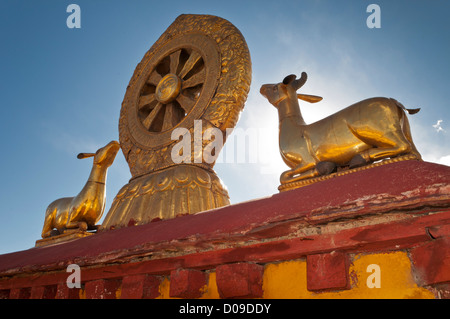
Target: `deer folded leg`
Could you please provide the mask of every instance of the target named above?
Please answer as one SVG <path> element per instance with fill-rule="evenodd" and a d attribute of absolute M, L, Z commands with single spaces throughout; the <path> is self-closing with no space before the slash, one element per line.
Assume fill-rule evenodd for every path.
<path fill-rule="evenodd" d="M 281 174 L 280 179 L 281 184 L 283 184 L 297 181 L 301 180 L 315 177 L 320 175 L 319 171 L 315 168 L 315 163 L 310 163 L 306 165 L 300 165 L 297 167 L 293 169 L 286 171 Z"/>
<path fill-rule="evenodd" d="M 366 154 L 370 161 L 375 161 L 379 160 L 390 157 L 389 158 L 410 153 L 412 153 L 413 149 L 408 141 L 403 134 L 390 133 L 386 136 L 390 137 L 391 143 L 389 143 L 393 146 L 387 147 L 380 146 L 378 147 L 369 149 L 364 152 Z"/>
<path fill-rule="evenodd" d="M 353 161 L 352 165 L 356 165 L 361 164 L 363 158 L 366 162 L 371 162 L 410 153 L 414 151 L 418 153 L 413 145 L 405 134 L 399 121 L 396 122 L 390 124 L 393 124 L 384 130 L 374 129 L 351 127 L 349 126 L 354 136 L 372 148 L 367 149 L 359 154 L 362 158 L 362 159 L 356 156 L 351 160 Z"/>
<path fill-rule="evenodd" d="M 410 153 L 406 149 L 400 152 L 398 148 L 393 148 L 379 149 L 378 148 L 374 149 L 368 150 L 370 158 L 374 161 L 381 160 L 386 158 L 390 158 L 395 157 L 400 155 L 404 155 Z"/>
<path fill-rule="evenodd" d="M 68 229 L 72 229 L 77 228 L 83 231 L 86 231 L 88 228 L 88 226 L 86 222 L 82 221 L 78 222 L 78 221 L 67 222 L 66 227 Z"/>
<path fill-rule="evenodd" d="M 41 235 L 42 238 L 52 237 L 51 236 L 55 234 L 53 232 L 52 234 L 52 229 L 48 229 L 48 227 L 45 227 L 42 232 Z"/>
<path fill-rule="evenodd" d="M 54 221 L 56 213 L 56 210 L 48 210 L 46 213 L 45 219 L 41 235 L 42 238 L 46 238 L 52 236 L 52 231 L 54 227 Z"/>

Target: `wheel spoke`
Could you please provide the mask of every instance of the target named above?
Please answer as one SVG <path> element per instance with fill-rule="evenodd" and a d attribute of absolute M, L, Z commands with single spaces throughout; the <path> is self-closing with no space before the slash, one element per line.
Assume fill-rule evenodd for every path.
<path fill-rule="evenodd" d="M 196 102 L 192 99 L 180 93 L 176 99 L 177 101 L 186 113 L 189 113 L 194 105 L 195 103 Z"/>
<path fill-rule="evenodd" d="M 163 122 L 162 131 L 165 131 L 171 128 L 176 124 L 175 117 L 175 111 L 174 107 L 172 103 L 166 105 L 164 118 Z"/>
<path fill-rule="evenodd" d="M 201 58 L 201 55 L 197 52 L 193 50 L 191 54 L 180 72 L 179 77 L 182 79 L 190 72 L 195 65 Z"/>
<path fill-rule="evenodd" d="M 160 74 L 155 70 L 150 74 L 150 76 L 146 82 L 152 85 L 157 86 L 160 81 L 162 78 Z"/>
<path fill-rule="evenodd" d="M 205 79 L 205 71 L 203 68 L 201 71 L 195 74 L 185 81 L 183 81 L 182 85 L 182 89 L 193 87 L 198 85 L 204 83 Z"/>
<path fill-rule="evenodd" d="M 157 116 L 161 109 L 163 104 L 159 102 L 158 102 L 156 106 L 149 114 L 142 123 L 147 130 L 151 129 L 150 128 L 150 127 Z"/>
<path fill-rule="evenodd" d="M 170 55 L 170 73 L 175 74 L 176 74 L 178 68 L 181 51 L 182 50 L 178 50 Z"/>
<path fill-rule="evenodd" d="M 155 94 L 152 93 L 152 94 L 145 95 L 140 97 L 139 103 L 138 105 L 139 109 L 140 109 L 149 104 L 150 104 L 155 101 Z"/>

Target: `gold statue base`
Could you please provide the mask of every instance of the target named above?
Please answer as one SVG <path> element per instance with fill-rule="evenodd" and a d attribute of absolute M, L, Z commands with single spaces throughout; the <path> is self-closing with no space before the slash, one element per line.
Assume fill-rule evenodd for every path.
<path fill-rule="evenodd" d="M 102 229 L 107 230 L 123 227 L 146 224 L 153 221 L 174 218 L 181 215 L 193 214 L 204 211 L 228 205 L 230 204 L 227 190 L 215 172 L 198 166 L 185 164 L 174 166 L 138 177 L 132 180 L 122 188 L 116 196 L 107 215 L 102 224 Z"/>
<path fill-rule="evenodd" d="M 345 175 L 364 170 L 384 165 L 402 161 L 409 160 L 421 160 L 414 154 L 408 154 L 406 155 L 397 157 L 380 161 L 364 166 L 356 168 L 351 169 L 347 169 L 334 173 L 327 175 L 293 182 L 279 185 L 278 190 L 281 192 L 295 189 L 316 183 L 322 181 Z"/>
<path fill-rule="evenodd" d="M 35 246 L 36 247 L 42 247 L 54 245 L 67 242 L 81 238 L 87 237 L 92 235 L 95 233 L 82 230 L 78 229 L 75 229 L 71 230 L 65 230 L 63 234 L 58 235 L 49 237 L 42 239 L 36 241 Z"/>

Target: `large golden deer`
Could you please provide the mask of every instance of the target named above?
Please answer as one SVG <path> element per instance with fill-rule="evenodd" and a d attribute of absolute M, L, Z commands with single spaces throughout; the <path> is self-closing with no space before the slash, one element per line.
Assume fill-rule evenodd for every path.
<path fill-rule="evenodd" d="M 80 159 L 90 157 L 94 157 L 92 169 L 87 182 L 79 194 L 74 197 L 61 198 L 54 201 L 49 205 L 46 211 L 44 224 L 42 232 L 42 239 L 51 236 L 61 234 L 67 229 L 79 228 L 83 230 L 96 228 L 95 224 L 99 221 L 104 211 L 106 198 L 105 189 L 107 170 L 112 164 L 120 147 L 118 141 L 112 141 L 95 153 L 81 153 L 76 156 Z"/>
<path fill-rule="evenodd" d="M 282 83 L 262 85 L 260 92 L 263 96 L 278 109 L 279 119 L 279 146 L 281 155 L 284 161 L 291 169 L 282 173 L 280 179 L 282 184 L 332 173 L 338 167 L 348 166 L 352 168 L 364 165 L 374 161 L 406 154 L 414 154 L 418 160 L 421 157 L 414 144 L 411 136 L 409 123 L 405 111 L 411 114 L 417 113 L 419 109 L 408 110 L 401 104 L 393 99 L 378 97 L 361 101 L 323 119 L 311 124 L 306 124 L 301 114 L 298 101 L 300 99 L 313 103 L 320 101 L 321 97 L 296 93 L 305 83 L 308 77 L 304 71 L 298 80 L 295 75 L 288 75 Z"/>

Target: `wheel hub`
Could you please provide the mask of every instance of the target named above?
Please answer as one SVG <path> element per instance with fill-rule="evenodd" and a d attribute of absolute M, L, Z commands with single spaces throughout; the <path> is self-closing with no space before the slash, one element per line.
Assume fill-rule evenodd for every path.
<path fill-rule="evenodd" d="M 181 86 L 181 81 L 177 75 L 170 73 L 161 79 L 156 88 L 155 96 L 158 101 L 164 104 L 169 103 L 176 99 L 180 92 Z"/>

